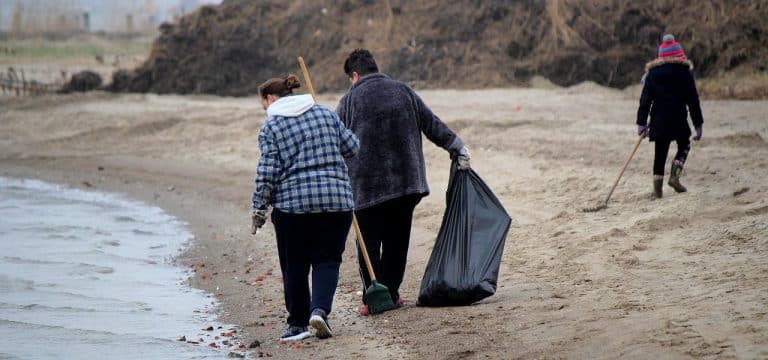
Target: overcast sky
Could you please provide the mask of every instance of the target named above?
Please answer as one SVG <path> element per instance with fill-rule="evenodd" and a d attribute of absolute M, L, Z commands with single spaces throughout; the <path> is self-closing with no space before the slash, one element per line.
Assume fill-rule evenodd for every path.
<path fill-rule="evenodd" d="M 188 12 L 198 6 L 205 4 L 218 4 L 223 0 L 0 0 L 0 31 L 6 31 L 10 30 L 12 15 L 18 3 L 26 9 L 44 9 L 52 11 L 62 8 L 76 9 L 89 12 L 91 17 L 91 31 L 112 30 L 116 22 L 124 22 L 125 14 L 140 9 L 154 8 L 155 18 L 158 24 L 163 21 L 170 20 L 174 13 L 178 13 L 179 9 L 184 9 Z"/>

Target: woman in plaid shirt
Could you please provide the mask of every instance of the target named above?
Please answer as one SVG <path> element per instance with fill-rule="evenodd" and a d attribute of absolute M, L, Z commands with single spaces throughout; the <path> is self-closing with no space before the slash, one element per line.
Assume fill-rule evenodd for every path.
<path fill-rule="evenodd" d="M 308 324 L 313 327 L 318 338 L 331 337 L 331 331 L 327 321 L 338 280 L 341 258 L 352 219 L 354 203 L 345 158 L 354 156 L 359 148 L 358 140 L 352 132 L 345 127 L 334 112 L 326 106 L 316 104 L 310 95 L 293 95 L 292 90 L 301 86 L 296 76 L 290 75 L 285 79 L 270 79 L 259 87 L 262 104 L 267 112 L 267 119 L 259 134 L 259 144 L 261 155 L 257 169 L 253 197 L 252 234 L 265 223 L 267 208 L 273 206 L 271 217 L 276 233 L 278 252 L 283 279 L 286 307 L 289 313 L 287 321 L 289 327 L 281 337 L 282 340 L 299 340 L 310 336 Z M 312 286 L 311 297 L 308 281 L 310 267 L 312 271 Z"/>

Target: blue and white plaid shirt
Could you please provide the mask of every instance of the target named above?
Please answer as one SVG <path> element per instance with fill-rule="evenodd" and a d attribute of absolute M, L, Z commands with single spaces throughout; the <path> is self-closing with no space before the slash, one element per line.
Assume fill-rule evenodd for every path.
<path fill-rule="evenodd" d="M 354 201 L 348 175 L 348 170 L 344 158 L 353 156 L 359 148 L 358 140 L 352 132 L 346 128 L 333 111 L 325 106 L 307 102 L 299 96 L 282 97 L 270 106 L 267 119 L 259 134 L 260 160 L 257 167 L 253 197 L 253 209 L 263 208 L 269 205 L 287 213 L 309 213 L 343 211 L 348 211 L 354 209 Z"/>

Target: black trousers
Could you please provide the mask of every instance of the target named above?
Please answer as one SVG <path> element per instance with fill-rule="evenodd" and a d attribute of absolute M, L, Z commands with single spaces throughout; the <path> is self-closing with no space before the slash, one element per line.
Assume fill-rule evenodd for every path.
<path fill-rule="evenodd" d="M 406 266 L 413 212 L 423 195 L 415 194 L 393 199 L 365 209 L 359 210 L 355 212 L 372 265 L 378 281 L 388 288 L 394 303 L 399 299 L 399 288 L 403 280 Z M 359 246 L 358 247 L 358 256 L 360 272 L 364 287 L 363 292 L 371 285 L 371 280 Z M 367 303 L 364 294 L 362 303 Z"/>
<path fill-rule="evenodd" d="M 283 281 L 285 303 L 289 315 L 286 323 L 293 326 L 307 326 L 312 309 L 320 308 L 330 315 L 334 295 L 338 284 L 339 271 L 346 240 L 352 219 L 352 211 L 302 214 L 293 214 L 274 209 L 272 213 L 272 221 L 275 227 L 278 252 Z M 308 278 L 311 267 L 312 271 L 312 290 L 310 295 Z"/>
<path fill-rule="evenodd" d="M 653 174 L 663 176 L 666 161 L 671 141 L 669 140 L 655 140 L 655 154 L 653 166 Z M 675 160 L 685 163 L 690 149 L 690 140 L 687 138 L 676 139 L 677 147 L 677 152 L 675 156 Z"/>

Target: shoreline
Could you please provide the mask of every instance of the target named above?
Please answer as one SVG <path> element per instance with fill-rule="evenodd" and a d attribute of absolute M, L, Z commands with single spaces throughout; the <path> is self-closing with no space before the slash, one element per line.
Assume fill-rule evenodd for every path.
<path fill-rule="evenodd" d="M 78 185 L 62 181 L 63 172 L 42 172 L 29 168 L 0 162 L 8 191 L 4 198 L 10 220 L 0 233 L 10 235 L 3 261 L 4 269 L 17 258 L 22 265 L 0 275 L 0 287 L 10 291 L 10 304 L 4 304 L 4 321 L 15 330 L 8 334 L 11 340 L 19 340 L 20 346 L 4 355 L 12 356 L 92 356 L 108 350 L 119 342 L 137 344 L 118 356 L 122 358 L 135 357 L 143 353 L 161 357 L 196 356 L 216 358 L 216 354 L 235 356 L 243 351 L 240 341 L 231 331 L 234 326 L 219 321 L 218 301 L 212 301 L 212 294 L 189 287 L 190 268 L 181 260 L 194 237 L 185 221 L 161 209 L 153 202 L 138 200 L 124 191 L 117 192 L 95 187 L 87 179 Z M 50 343 L 38 344 L 42 334 L 48 334 Z M 13 218 L 15 210 L 34 215 Z M 94 269 L 93 275 L 79 270 L 84 267 Z M 71 342 L 73 348 L 58 348 Z M 40 265 L 47 271 L 39 274 Z M 16 314 L 17 308 L 27 315 Z M 21 219 L 21 227 L 13 226 Z"/>
<path fill-rule="evenodd" d="M 249 188 L 207 190 L 215 189 L 230 176 L 244 176 L 236 172 L 213 176 L 200 176 L 200 168 L 191 164 L 169 164 L 163 161 L 155 162 L 129 157 L 114 158 L 85 157 L 81 158 L 44 158 L 17 160 L 0 159 L 0 176 L 41 180 L 80 189 L 116 193 L 157 207 L 182 221 L 194 237 L 173 261 L 192 274 L 186 282 L 189 286 L 203 290 L 217 298 L 218 307 L 213 310 L 219 322 L 235 325 L 238 333 L 235 339 L 246 346 L 248 357 L 292 358 L 333 353 L 334 341 L 321 341 L 313 339 L 296 344 L 282 344 L 277 340 L 285 325 L 282 289 L 272 227 L 267 225 L 255 237 L 249 234 Z M 353 357 L 364 354 L 364 358 L 388 359 L 392 351 L 369 352 L 359 349 L 346 354 Z M 345 252 L 345 264 L 350 265 L 349 255 L 354 253 L 349 246 Z M 334 307 L 345 306 L 338 291 Z M 171 171 L 146 171 L 155 166 Z M 259 343 L 256 347 L 248 348 L 252 343 Z M 227 350 L 238 352 L 243 350 L 233 348 Z M 239 194 L 245 195 L 240 199 L 234 198 Z M 376 343 L 372 337 L 367 342 Z M 349 289 L 346 294 L 355 293 Z"/>
<path fill-rule="evenodd" d="M 186 270 L 191 270 L 194 274 L 186 281 L 189 286 L 203 290 L 217 298 L 218 306 L 214 313 L 220 321 L 237 326 L 241 343 L 249 345 L 259 332 L 250 333 L 248 324 L 239 321 L 236 307 L 231 298 L 231 281 L 212 281 L 220 272 L 224 275 L 237 269 L 210 260 L 225 254 L 239 263 L 247 260 L 245 253 L 254 251 L 250 247 L 243 251 L 230 251 L 231 236 L 226 228 L 234 224 L 215 214 L 223 214 L 235 211 L 247 215 L 246 211 L 240 210 L 201 190 L 212 184 L 184 177 L 190 174 L 180 166 L 174 173 L 158 174 L 143 174 L 130 166 L 135 161 L 146 161 L 142 159 L 125 159 L 114 162 L 110 159 L 100 158 L 57 158 L 59 159 L 9 160 L 0 160 L 1 171 L 0 175 L 17 178 L 37 179 L 81 189 L 117 193 L 161 208 L 169 214 L 181 220 L 193 235 L 193 239 L 173 261 Z M 207 211 L 195 211 L 196 206 Z M 239 227 L 244 221 L 235 221 Z"/>

